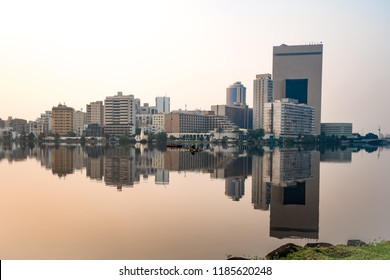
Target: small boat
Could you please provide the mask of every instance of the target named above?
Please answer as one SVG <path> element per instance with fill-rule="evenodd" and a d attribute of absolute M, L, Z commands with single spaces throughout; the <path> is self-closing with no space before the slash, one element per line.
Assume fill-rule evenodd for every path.
<path fill-rule="evenodd" d="M 183 146 L 184 145 L 178 144 L 167 144 L 167 148 L 182 148 Z"/>

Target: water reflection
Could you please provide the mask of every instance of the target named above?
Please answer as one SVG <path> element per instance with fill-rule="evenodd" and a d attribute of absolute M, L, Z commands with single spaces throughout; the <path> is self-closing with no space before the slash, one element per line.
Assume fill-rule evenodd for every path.
<path fill-rule="evenodd" d="M 14 145 L 0 149 L 0 160 L 6 159 L 10 162 L 35 158 L 44 167 L 60 178 L 65 179 L 76 171 L 82 172 L 86 168 L 86 177 L 92 180 L 103 181 L 106 186 L 113 187 L 120 191 L 124 188 L 131 188 L 141 180 L 153 175 L 155 184 L 167 186 L 170 182 L 170 172 L 195 172 L 207 174 L 213 180 L 225 180 L 225 195 L 233 201 L 240 201 L 245 195 L 246 179 L 251 176 L 252 189 L 251 194 L 251 202 L 255 210 L 270 211 L 269 236 L 277 238 L 298 238 L 319 239 L 319 229 L 320 161 L 351 163 L 352 155 L 357 149 L 352 149 L 321 151 L 308 151 L 295 148 L 283 148 L 249 151 L 241 147 L 231 147 L 227 150 L 220 147 L 212 147 L 204 151 L 192 154 L 184 150 L 172 150 L 162 151 L 143 145 L 126 148 L 119 147 L 107 148 L 100 146 L 45 146 L 30 148 L 21 148 Z"/>

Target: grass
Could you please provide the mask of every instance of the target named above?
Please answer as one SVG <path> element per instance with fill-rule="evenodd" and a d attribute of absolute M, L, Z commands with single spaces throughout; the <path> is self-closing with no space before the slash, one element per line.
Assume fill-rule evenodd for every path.
<path fill-rule="evenodd" d="M 282 259 L 291 260 L 390 260 L 390 241 L 382 241 L 377 243 L 371 243 L 367 245 L 359 246 L 354 246 L 338 245 L 327 247 L 318 247 L 314 248 L 304 247 L 293 253 L 290 253 L 287 257 Z"/>

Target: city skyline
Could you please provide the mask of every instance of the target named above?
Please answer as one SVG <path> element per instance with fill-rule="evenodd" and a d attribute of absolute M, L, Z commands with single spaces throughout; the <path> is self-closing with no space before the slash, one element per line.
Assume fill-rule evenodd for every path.
<path fill-rule="evenodd" d="M 64 6 L 44 1 L 31 3 L 22 1 L 3 4 L 0 25 L 9 27 L 0 30 L 0 74 L 2 78 L 0 85 L 0 118 L 6 119 L 10 116 L 32 120 L 61 102 L 76 109 L 84 108 L 87 104 L 122 91 L 151 104 L 156 96 L 168 95 L 171 99 L 171 110 L 188 108 L 188 110 L 199 108 L 207 110 L 214 104 L 225 104 L 225 88 L 239 80 L 247 89 L 247 103 L 252 108 L 253 92 L 253 78 L 256 74 L 272 72 L 272 48 L 281 44 L 296 45 L 322 42 L 324 46 L 322 96 L 322 122 L 352 122 L 355 133 L 377 132 L 379 125 L 385 134 L 390 133 L 390 114 L 386 106 L 389 102 L 386 65 L 390 62 L 387 52 L 390 42 L 386 28 L 390 22 L 386 14 L 390 4 L 385 1 L 365 3 L 355 1 L 316 3 L 308 1 L 270 3 L 261 1 L 234 1 L 214 2 L 190 1 L 183 3 L 179 1 L 144 3 L 115 1 L 108 4 L 85 1 L 69 2 Z M 235 35 L 239 38 L 233 44 Z"/>

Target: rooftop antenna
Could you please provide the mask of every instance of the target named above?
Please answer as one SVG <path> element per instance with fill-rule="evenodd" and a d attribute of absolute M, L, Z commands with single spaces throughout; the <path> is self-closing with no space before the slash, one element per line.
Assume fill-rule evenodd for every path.
<path fill-rule="evenodd" d="M 187 104 L 185 104 L 185 111 L 187 111 Z"/>

